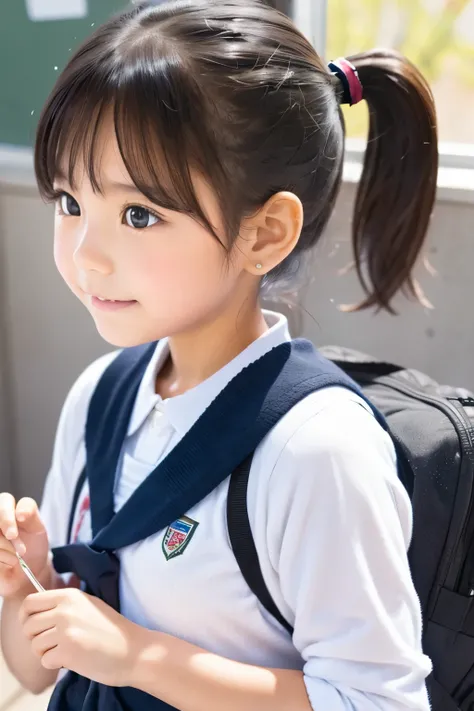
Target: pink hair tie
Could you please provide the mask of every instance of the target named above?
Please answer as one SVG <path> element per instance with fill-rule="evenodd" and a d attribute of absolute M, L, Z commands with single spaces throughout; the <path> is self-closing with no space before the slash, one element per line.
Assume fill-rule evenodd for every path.
<path fill-rule="evenodd" d="M 363 88 L 357 71 L 353 64 L 346 59 L 341 57 L 329 63 L 328 68 L 333 74 L 339 78 L 343 87 L 343 96 L 340 104 L 345 104 L 354 105 L 360 102 L 363 98 Z"/>

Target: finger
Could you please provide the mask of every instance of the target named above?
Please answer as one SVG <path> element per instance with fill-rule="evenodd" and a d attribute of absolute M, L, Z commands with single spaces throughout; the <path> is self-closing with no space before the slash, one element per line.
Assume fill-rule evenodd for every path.
<path fill-rule="evenodd" d="M 0 533 L 0 550 L 4 551 L 15 554 L 15 550 L 12 542 L 8 540 Z"/>
<path fill-rule="evenodd" d="M 26 552 L 26 547 L 20 537 L 10 541 L 6 538 L 0 533 L 0 549 L 15 553 L 17 551 L 19 555 L 24 556 Z"/>
<path fill-rule="evenodd" d="M 32 498 L 24 497 L 18 503 L 16 509 L 16 520 L 21 524 L 21 528 L 28 533 L 40 533 L 44 532 L 45 528 L 36 503 Z"/>
<path fill-rule="evenodd" d="M 42 666 L 46 669 L 51 670 L 62 669 L 63 665 L 59 658 L 60 654 L 59 648 L 60 647 L 56 646 L 51 649 L 43 654 L 41 661 Z"/>
<path fill-rule="evenodd" d="M 18 530 L 15 512 L 15 499 L 10 493 L 2 493 L 0 496 L 0 532 L 4 535 L 6 539 L 11 541 L 14 548 L 20 555 L 24 555 L 26 551 L 26 548 L 22 540 L 18 536 Z"/>
<path fill-rule="evenodd" d="M 0 548 L 0 563 L 11 568 L 18 564 L 18 560 L 16 556 L 13 552 L 6 550 Z"/>
<path fill-rule="evenodd" d="M 55 610 L 47 610 L 49 611 L 34 614 L 28 617 L 23 624 L 23 629 L 24 633 L 30 640 L 48 630 L 56 627 L 56 619 Z"/>
<path fill-rule="evenodd" d="M 54 590 L 42 592 L 33 593 L 25 597 L 19 612 L 21 622 L 24 623 L 29 616 L 42 612 L 55 609 L 57 607 L 59 600 L 58 593 L 61 591 Z"/>
<path fill-rule="evenodd" d="M 37 656 L 41 658 L 45 653 L 57 646 L 57 633 L 55 627 L 50 629 L 46 630 L 34 637 L 31 642 L 31 649 L 33 653 Z"/>
<path fill-rule="evenodd" d="M 20 538 L 17 538 L 11 542 L 15 550 L 20 556 L 24 556 L 26 553 L 26 547 L 25 545 Z"/>
<path fill-rule="evenodd" d="M 10 494 L 5 492 L 0 494 L 0 531 L 9 541 L 18 537 L 18 530 L 15 515 L 15 498 Z"/>

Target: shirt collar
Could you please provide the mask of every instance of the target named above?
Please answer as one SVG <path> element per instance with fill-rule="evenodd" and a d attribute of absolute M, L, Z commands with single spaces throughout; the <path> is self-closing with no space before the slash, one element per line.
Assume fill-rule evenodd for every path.
<path fill-rule="evenodd" d="M 128 429 L 127 435 L 131 436 L 140 428 L 157 403 L 173 427 L 182 438 L 216 397 L 241 370 L 264 355 L 275 347 L 291 340 L 287 320 L 283 315 L 269 311 L 263 311 L 269 329 L 230 362 L 199 385 L 178 396 L 164 400 L 154 391 L 157 374 L 169 355 L 168 339 L 159 341 L 144 374 L 138 391 Z"/>

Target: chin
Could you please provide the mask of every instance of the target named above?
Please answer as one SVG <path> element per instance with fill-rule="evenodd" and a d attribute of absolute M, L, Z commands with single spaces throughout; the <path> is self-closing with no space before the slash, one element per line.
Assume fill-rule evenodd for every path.
<path fill-rule="evenodd" d="M 131 329 L 121 329 L 109 327 L 96 323 L 97 330 L 100 336 L 109 344 L 117 348 L 127 348 L 140 345 L 160 339 L 155 334 L 140 333 Z"/>
<path fill-rule="evenodd" d="M 158 316 L 153 319 L 136 317 L 122 319 L 121 314 L 98 314 L 91 310 L 90 312 L 94 320 L 98 332 L 105 341 L 117 348 L 127 348 L 157 341 L 162 339 L 194 330 L 198 324 L 194 319 L 189 318 L 183 322 L 178 320 L 178 327 L 172 323 L 168 314 Z"/>

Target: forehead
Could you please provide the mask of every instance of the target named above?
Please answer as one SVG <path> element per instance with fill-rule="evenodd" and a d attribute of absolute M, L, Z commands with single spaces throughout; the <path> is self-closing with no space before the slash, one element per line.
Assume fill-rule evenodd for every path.
<path fill-rule="evenodd" d="M 74 185 L 80 185 L 85 182 L 91 182 L 91 175 L 92 171 L 100 187 L 109 182 L 133 184 L 133 180 L 128 172 L 121 154 L 113 122 L 111 118 L 103 122 L 94 138 L 94 144 L 89 151 L 79 152 L 74 162 L 72 181 Z M 66 146 L 58 163 L 56 179 L 62 181 L 69 181 L 71 156 L 71 146 Z"/>

